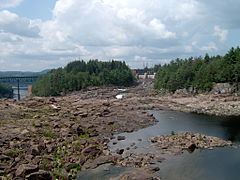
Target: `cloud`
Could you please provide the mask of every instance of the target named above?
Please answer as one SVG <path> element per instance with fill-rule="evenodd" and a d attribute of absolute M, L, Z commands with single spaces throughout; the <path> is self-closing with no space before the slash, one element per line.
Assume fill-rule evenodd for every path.
<path fill-rule="evenodd" d="M 208 43 L 206 46 L 203 46 L 199 49 L 206 52 L 208 52 L 214 51 L 218 50 L 218 49 L 215 43 L 213 42 Z"/>
<path fill-rule="evenodd" d="M 13 7 L 15 7 L 19 5 L 23 0 L 0 0 L 0 9 L 8 8 Z"/>
<path fill-rule="evenodd" d="M 219 38 L 220 41 L 225 41 L 227 39 L 228 31 L 228 30 L 221 29 L 219 26 L 214 26 L 214 31 L 213 35 Z"/>
<path fill-rule="evenodd" d="M 2 10 L 4 11 L 0 11 L 0 32 L 5 33 L 10 33 L 21 36 L 30 37 L 38 37 L 40 31 L 38 27 L 34 25 L 32 21 L 28 19 L 19 17 L 18 15 L 10 12 L 6 10 Z"/>
<path fill-rule="evenodd" d="M 197 56 L 207 53 L 218 54 L 228 50 L 230 44 L 227 44 L 230 37 L 231 30 L 239 26 L 240 20 L 240 16 L 236 16 L 240 5 L 240 1 L 234 0 L 229 2 L 213 0 L 212 1 L 202 0 L 170 0 L 166 1 L 152 0 L 84 0 L 57 0 L 55 6 L 52 11 L 52 19 L 46 21 L 40 20 L 23 18 L 16 14 L 6 10 L 0 11 L 0 53 L 2 61 L 9 62 L 9 68 L 11 68 L 10 63 L 23 64 L 21 68 L 28 68 L 42 69 L 48 66 L 53 67 L 61 66 L 68 62 L 77 58 L 86 60 L 91 59 L 109 60 L 114 59 L 125 60 L 132 67 L 142 67 L 142 63 L 146 61 L 152 64 L 157 63 L 164 63 L 171 59 L 182 57 Z M 6 1 L 16 5 L 21 1 L 12 1 Z M 33 63 L 39 63 L 35 67 Z"/>

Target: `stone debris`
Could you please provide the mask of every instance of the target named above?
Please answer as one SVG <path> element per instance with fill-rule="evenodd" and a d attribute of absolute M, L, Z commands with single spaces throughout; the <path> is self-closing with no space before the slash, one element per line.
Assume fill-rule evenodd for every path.
<path fill-rule="evenodd" d="M 116 96 L 121 93 L 118 87 L 91 87 L 87 89 L 62 96 L 56 97 L 32 97 L 28 99 L 20 101 L 8 99 L 0 99 L 0 176 L 8 179 L 44 177 L 48 178 L 50 173 L 51 178 L 55 179 L 72 178 L 84 165 L 90 163 L 89 167 L 92 168 L 101 164 L 98 160 L 95 164 L 91 164 L 92 160 L 97 159 L 102 156 L 109 155 L 108 143 L 115 135 L 126 132 L 132 132 L 156 124 L 157 120 L 146 112 L 148 110 L 178 110 L 186 112 L 192 112 L 219 115 L 240 115 L 240 96 L 232 94 L 201 94 L 196 96 L 188 95 L 170 94 L 160 95 L 153 90 L 153 81 L 146 80 L 133 87 L 128 88 L 127 92 L 121 100 L 117 100 Z M 183 148 L 193 149 L 198 148 L 225 146 L 225 144 L 210 138 L 213 142 L 209 144 L 204 144 L 197 141 L 191 141 L 182 145 L 169 142 L 172 137 L 159 142 L 159 146 L 164 153 L 171 150 L 171 154 L 180 154 Z M 126 166 L 137 167 L 141 167 L 151 164 L 148 162 L 161 162 L 164 158 L 154 158 L 150 155 L 130 155 L 127 157 L 114 159 L 115 163 Z M 126 137 L 118 137 L 115 143 L 120 143 Z M 122 156 L 125 154 L 124 150 L 120 149 L 117 156 Z M 63 172 L 57 175 L 49 172 L 55 172 L 60 170 Z M 107 157 L 104 162 L 111 162 Z M 136 146 L 133 143 L 131 147 Z"/>
<path fill-rule="evenodd" d="M 222 147 L 231 146 L 234 144 L 230 141 L 226 141 L 216 137 L 199 134 L 195 134 L 186 132 L 187 133 L 174 134 L 168 135 L 164 135 L 152 138 L 150 140 L 154 145 L 158 147 L 162 153 L 178 154 L 182 152 L 182 150 L 186 150 L 190 152 L 193 152 L 196 148 L 201 149 L 210 149 L 218 147 Z"/>

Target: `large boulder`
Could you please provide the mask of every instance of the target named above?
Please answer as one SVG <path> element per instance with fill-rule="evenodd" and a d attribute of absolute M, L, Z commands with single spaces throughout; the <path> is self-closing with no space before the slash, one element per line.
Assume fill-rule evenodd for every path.
<path fill-rule="evenodd" d="M 77 134 L 78 136 L 83 135 L 87 134 L 86 133 L 86 131 L 79 125 L 75 124 L 71 127 L 71 131 L 73 134 Z"/>
<path fill-rule="evenodd" d="M 160 178 L 155 176 L 156 175 L 154 175 L 143 170 L 138 170 L 140 171 L 133 172 L 129 172 L 119 176 L 119 177 L 113 178 L 110 180 L 160 180 Z"/>
<path fill-rule="evenodd" d="M 40 171 L 32 173 L 26 176 L 26 179 L 29 180 L 52 180 L 52 177 L 50 173 L 46 171 L 40 170 Z"/>
<path fill-rule="evenodd" d="M 86 156 L 91 157 L 95 157 L 100 154 L 101 154 L 101 150 L 95 145 L 91 145 L 87 147 L 82 150 L 83 155 Z"/>
<path fill-rule="evenodd" d="M 27 175 L 38 171 L 39 169 L 37 165 L 25 164 L 21 164 L 23 165 L 20 165 L 17 169 L 15 173 L 16 177 L 26 177 Z"/>

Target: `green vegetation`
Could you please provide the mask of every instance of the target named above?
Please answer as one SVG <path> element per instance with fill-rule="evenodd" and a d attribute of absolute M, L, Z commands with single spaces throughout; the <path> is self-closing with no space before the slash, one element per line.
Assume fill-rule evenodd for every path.
<path fill-rule="evenodd" d="M 60 95 L 63 91 L 63 93 L 80 90 L 90 86 L 112 85 L 123 86 L 128 86 L 132 85 L 134 81 L 134 77 L 131 71 L 128 66 L 124 62 L 116 61 L 105 62 L 101 62 L 97 60 L 90 60 L 89 62 L 79 61 L 75 61 L 68 64 L 65 68 L 61 68 L 55 69 L 46 74 L 39 78 L 36 83 L 33 84 L 33 94 L 39 96 L 55 96 Z"/>
<path fill-rule="evenodd" d="M 224 56 L 216 56 L 210 57 L 207 53 L 204 58 L 200 57 L 199 58 L 179 59 L 172 61 L 168 64 L 161 66 L 159 66 L 157 75 L 155 83 L 155 89 L 165 89 L 172 92 L 176 91 L 178 89 L 188 88 L 192 87 L 197 91 L 201 90 L 202 91 L 209 91 L 213 88 L 213 83 L 226 83 L 224 82 L 233 83 L 240 83 L 240 48 L 238 47 L 236 48 L 231 48 L 229 52 Z"/>
<path fill-rule="evenodd" d="M 4 97 L 7 98 L 11 98 L 13 96 L 13 92 L 12 87 L 6 84 L 0 83 L 0 98 Z"/>

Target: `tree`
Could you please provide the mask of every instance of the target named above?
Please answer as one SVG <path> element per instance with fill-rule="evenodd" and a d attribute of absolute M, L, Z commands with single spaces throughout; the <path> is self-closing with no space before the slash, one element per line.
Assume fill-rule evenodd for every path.
<path fill-rule="evenodd" d="M 91 60 L 86 63 L 83 61 L 75 61 L 68 64 L 65 68 L 61 68 L 55 69 L 40 78 L 33 86 L 33 94 L 40 96 L 57 96 L 61 94 L 61 93 L 65 93 L 73 91 L 77 91 L 85 88 L 89 86 L 110 85 L 124 86 L 128 86 L 132 85 L 134 81 L 134 77 L 131 71 L 127 65 L 123 62 L 113 60 L 109 62 L 101 62 L 97 60 Z"/>
<path fill-rule="evenodd" d="M 176 59 L 175 61 L 171 61 L 169 64 L 159 67 L 155 82 L 155 88 L 158 89 L 164 88 L 168 90 L 173 92 L 178 89 L 192 87 L 196 88 L 195 89 L 207 91 L 211 90 L 213 86 L 213 83 L 222 83 L 226 82 L 231 83 L 240 83 L 240 48 L 238 47 L 236 48 L 231 48 L 228 53 L 224 56 L 216 56 L 210 57 L 207 53 L 203 59 L 201 57 L 195 58 L 195 59 L 191 57 L 187 59 Z"/>

